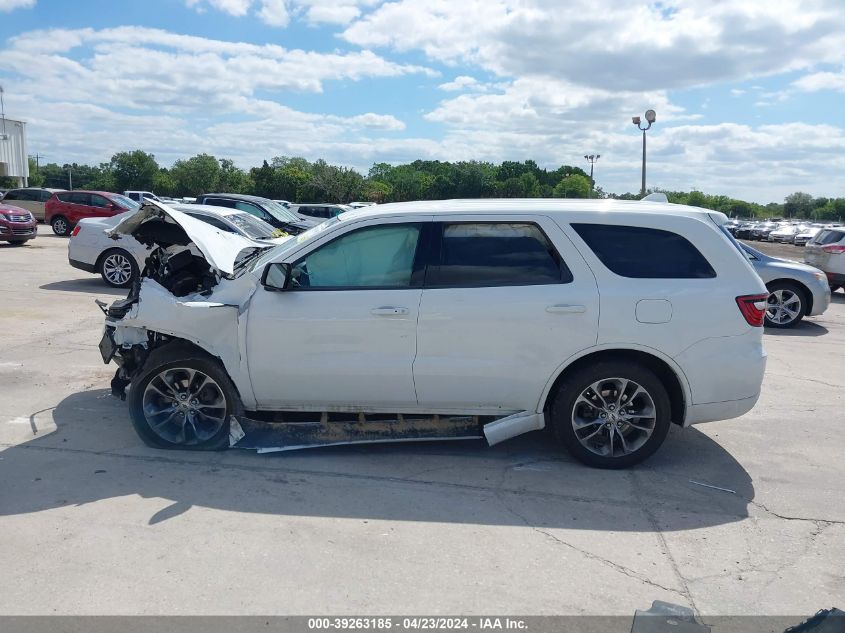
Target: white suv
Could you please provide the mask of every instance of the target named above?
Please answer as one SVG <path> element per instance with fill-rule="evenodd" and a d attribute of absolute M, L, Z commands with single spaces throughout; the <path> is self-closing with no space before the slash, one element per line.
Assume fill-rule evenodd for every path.
<path fill-rule="evenodd" d="M 484 437 L 492 444 L 547 425 L 576 458 L 590 465 L 612 468 L 628 467 L 650 456 L 664 441 L 671 422 L 682 426 L 741 416 L 758 400 L 766 359 L 761 340 L 767 293 L 761 279 L 718 226 L 727 220 L 721 213 L 650 201 L 492 200 L 394 203 L 350 211 L 269 249 L 246 248 L 187 215 L 150 201 L 112 231 L 129 234 L 154 248 L 145 276 L 125 299 L 109 306 L 101 349 L 104 360 L 120 365 L 111 388 L 120 397 L 129 383 L 129 414 L 143 441 L 160 448 L 215 449 L 230 446 L 277 450 L 341 443 Z"/>

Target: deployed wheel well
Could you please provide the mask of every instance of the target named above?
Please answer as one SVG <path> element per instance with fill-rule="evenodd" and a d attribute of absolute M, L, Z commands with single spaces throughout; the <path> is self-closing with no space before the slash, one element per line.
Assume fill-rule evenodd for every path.
<path fill-rule="evenodd" d="M 675 372 L 665 361 L 648 353 L 635 350 L 616 349 L 618 350 L 604 350 L 595 352 L 578 359 L 564 369 L 555 381 L 546 399 L 544 410 L 548 412 L 548 407 L 553 399 L 559 384 L 565 377 L 588 365 L 603 361 L 622 361 L 635 362 L 646 367 L 655 373 L 664 385 L 668 393 L 671 407 L 671 421 L 676 424 L 683 425 L 685 413 L 684 390 Z"/>
<path fill-rule="evenodd" d="M 786 278 L 779 278 L 771 281 L 766 284 L 767 290 L 771 285 L 781 283 L 791 285 L 797 288 L 801 291 L 806 304 L 806 313 L 808 314 L 812 311 L 813 305 L 813 297 L 812 293 L 806 285 L 794 279 Z"/>

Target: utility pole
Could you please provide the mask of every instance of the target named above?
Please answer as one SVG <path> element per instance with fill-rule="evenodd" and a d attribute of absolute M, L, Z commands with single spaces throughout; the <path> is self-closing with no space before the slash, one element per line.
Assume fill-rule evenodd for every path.
<path fill-rule="evenodd" d="M 594 187 L 594 180 L 593 176 L 594 170 L 594 165 L 598 160 L 600 158 L 600 154 L 595 154 L 593 155 L 584 155 L 584 159 L 590 163 L 590 192 L 592 198 L 592 194 Z"/>
<path fill-rule="evenodd" d="M 641 124 L 641 118 L 638 116 L 632 117 L 632 123 L 642 131 L 642 171 L 641 196 L 645 198 L 646 192 L 646 132 L 656 120 L 656 115 L 655 111 L 650 109 L 646 111 L 645 116 L 647 125 L 644 128 Z"/>
<path fill-rule="evenodd" d="M 69 184 L 68 189 L 71 190 L 73 189 L 72 180 L 72 167 L 68 165 L 68 182 Z"/>

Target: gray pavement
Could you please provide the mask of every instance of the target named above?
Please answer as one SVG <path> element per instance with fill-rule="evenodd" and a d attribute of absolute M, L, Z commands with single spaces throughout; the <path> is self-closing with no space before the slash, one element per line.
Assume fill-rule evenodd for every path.
<path fill-rule="evenodd" d="M 287 454 L 165 452 L 145 448 L 130 427 L 125 404 L 106 395 L 112 368 L 102 364 L 97 348 L 103 318 L 92 299 L 121 296 L 92 275 L 68 267 L 65 241 L 41 226 L 39 237 L 26 248 L 0 247 L 0 501 L 0 614 L 630 614 L 658 599 L 694 607 L 700 614 L 810 614 L 822 607 L 845 606 L 845 434 L 845 294 L 839 292 L 828 312 L 791 331 L 767 333 L 769 364 L 760 405 L 744 418 L 673 431 L 657 457 L 625 473 L 591 470 L 573 461 L 539 432 L 489 449 L 483 442 L 342 447 Z M 691 480 L 731 489 L 734 494 L 692 484 Z"/>

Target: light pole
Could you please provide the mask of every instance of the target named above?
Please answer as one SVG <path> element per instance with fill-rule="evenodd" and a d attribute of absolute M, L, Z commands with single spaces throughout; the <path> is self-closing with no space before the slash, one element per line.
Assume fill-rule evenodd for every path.
<path fill-rule="evenodd" d="M 639 116 L 632 117 L 632 123 L 642 131 L 643 139 L 642 162 L 642 171 L 641 196 L 644 197 L 646 193 L 646 132 L 656 120 L 656 113 L 654 110 L 648 109 L 645 114 L 646 125 L 643 127 L 641 119 Z"/>
<path fill-rule="evenodd" d="M 590 171 L 590 187 L 591 195 L 594 187 L 594 182 L 593 175 L 594 165 L 598 160 L 600 158 L 600 154 L 593 155 L 584 155 L 584 159 L 590 163 L 591 170 Z"/>

